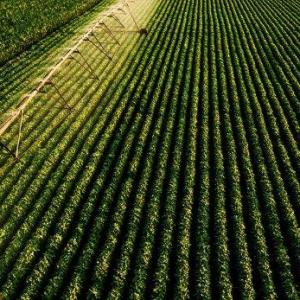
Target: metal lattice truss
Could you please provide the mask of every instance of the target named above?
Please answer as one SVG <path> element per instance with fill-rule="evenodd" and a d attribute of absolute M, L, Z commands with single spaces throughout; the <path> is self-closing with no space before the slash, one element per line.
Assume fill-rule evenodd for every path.
<path fill-rule="evenodd" d="M 36 88 L 29 93 L 25 95 L 17 106 L 4 120 L 0 125 L 0 138 L 5 134 L 12 125 L 14 123 L 18 121 L 19 123 L 17 142 L 15 150 L 10 149 L 4 142 L 0 141 L 0 146 L 3 148 L 18 161 L 19 159 L 19 152 L 24 116 L 24 112 L 28 106 L 35 98 L 38 94 L 46 92 L 43 90 L 47 86 L 52 86 L 59 97 L 59 102 L 63 108 L 72 111 L 72 107 L 69 106 L 66 100 L 56 84 L 52 79 L 60 71 L 67 61 L 71 60 L 76 62 L 85 70 L 86 70 L 93 79 L 99 79 L 92 67 L 89 63 L 80 49 L 81 45 L 88 42 L 100 51 L 107 59 L 112 60 L 112 55 L 106 48 L 104 42 L 100 41 L 96 34 L 100 29 L 107 34 L 113 43 L 120 45 L 120 42 L 116 36 L 116 33 L 122 33 L 135 32 L 141 34 L 147 34 L 147 30 L 144 28 L 140 28 L 131 10 L 129 3 L 135 1 L 129 0 L 122 0 L 117 4 L 113 5 L 106 11 L 102 12 L 96 20 L 89 28 L 61 58 L 39 82 Z M 133 23 L 134 29 L 131 29 L 121 21 L 120 15 L 124 15 L 129 17 Z M 113 22 L 109 21 L 110 18 Z M 112 25 L 113 23 L 117 25 Z"/>

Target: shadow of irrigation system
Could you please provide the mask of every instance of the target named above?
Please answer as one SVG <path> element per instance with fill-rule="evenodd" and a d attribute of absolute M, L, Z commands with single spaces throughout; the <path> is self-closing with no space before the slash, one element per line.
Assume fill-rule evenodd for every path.
<path fill-rule="evenodd" d="M 116 37 L 116 33 L 136 33 L 142 35 L 147 35 L 147 29 L 143 28 L 139 26 L 135 17 L 131 10 L 129 2 L 130 3 L 135 1 L 123 0 L 121 2 L 112 6 L 107 10 L 101 13 L 99 17 L 92 24 L 88 29 L 77 41 L 74 46 L 68 49 L 66 53 L 60 59 L 38 83 L 37 87 L 23 97 L 18 105 L 11 111 L 0 125 L 0 139 L 9 129 L 15 122 L 18 122 L 18 127 L 17 140 L 15 149 L 11 149 L 7 144 L 0 140 L 0 146 L 4 149 L 18 162 L 20 158 L 20 147 L 24 118 L 24 112 L 30 103 L 41 93 L 45 93 L 45 87 L 50 85 L 58 96 L 58 101 L 60 104 L 62 109 L 67 109 L 71 114 L 72 108 L 67 102 L 59 88 L 53 79 L 59 72 L 62 69 L 66 62 L 71 60 L 78 64 L 95 80 L 99 80 L 99 77 L 97 76 L 95 71 L 85 56 L 84 52 L 81 48 L 81 44 L 89 43 L 104 55 L 107 59 L 112 60 L 112 55 L 106 46 L 109 41 L 119 46 L 121 45 L 120 40 Z M 105 34 L 109 37 L 110 40 L 102 41 L 97 34 L 99 31 Z M 121 20 L 121 14 L 131 20 L 131 25 L 127 24 Z M 129 28 L 134 24 L 134 29 Z"/>

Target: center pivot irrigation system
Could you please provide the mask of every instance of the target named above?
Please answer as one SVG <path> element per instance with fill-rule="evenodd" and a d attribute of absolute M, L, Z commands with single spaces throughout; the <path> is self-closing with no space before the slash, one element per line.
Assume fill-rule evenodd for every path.
<path fill-rule="evenodd" d="M 112 60 L 112 55 L 105 47 L 106 41 L 100 41 L 96 33 L 101 31 L 107 34 L 114 43 L 120 46 L 120 42 L 114 33 L 126 33 L 130 32 L 145 35 L 147 34 L 147 30 L 139 26 L 131 10 L 129 3 L 134 2 L 134 0 L 121 0 L 120 2 L 112 6 L 107 10 L 101 13 L 99 17 L 92 24 L 88 29 L 77 41 L 74 46 L 70 48 L 39 82 L 36 88 L 29 93 L 25 95 L 17 106 L 4 120 L 0 125 L 0 139 L 13 123 L 19 121 L 19 125 L 17 137 L 17 143 L 14 151 L 10 147 L 0 140 L 0 146 L 18 161 L 20 157 L 19 152 L 22 130 L 24 116 L 24 112 L 28 106 L 35 98 L 38 94 L 46 92 L 44 90 L 45 86 L 52 86 L 59 97 L 58 102 L 62 105 L 62 109 L 66 109 L 72 112 L 72 107 L 69 106 L 66 100 L 53 80 L 54 76 L 58 73 L 67 61 L 71 60 L 77 63 L 90 74 L 93 79 L 100 80 L 85 57 L 80 47 L 83 44 L 89 42 L 101 52 L 107 59 Z M 134 26 L 134 29 L 130 29 L 128 24 L 124 24 L 120 19 L 120 15 L 124 15 L 130 18 Z M 114 22 L 109 22 L 110 18 Z"/>

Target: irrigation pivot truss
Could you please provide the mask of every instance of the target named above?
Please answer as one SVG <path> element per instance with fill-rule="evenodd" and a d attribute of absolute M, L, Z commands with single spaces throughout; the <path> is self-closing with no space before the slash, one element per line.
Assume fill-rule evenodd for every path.
<path fill-rule="evenodd" d="M 127 33 L 129 32 L 141 34 L 147 34 L 147 30 L 139 26 L 130 6 L 130 2 L 135 2 L 135 0 L 121 0 L 120 2 L 114 5 L 110 6 L 108 10 L 101 12 L 99 16 L 80 37 L 71 48 L 70 47 L 67 51 L 39 82 L 37 86 L 29 93 L 24 96 L 18 104 L 4 120 L 0 125 L 0 146 L 18 161 L 20 157 L 19 152 L 24 116 L 24 112 L 30 103 L 35 99 L 37 95 L 44 92 L 45 86 L 52 86 L 59 97 L 58 100 L 62 108 L 72 112 L 72 107 L 69 106 L 66 100 L 56 84 L 52 79 L 58 74 L 67 61 L 71 60 L 77 63 L 86 71 L 90 74 L 92 78 L 98 80 L 99 78 L 85 57 L 80 47 L 83 44 L 88 42 L 100 51 L 107 59 L 112 60 L 112 56 L 105 46 L 106 41 L 101 41 L 97 34 L 100 31 L 106 34 L 112 42 L 120 46 L 121 44 L 115 34 L 116 33 Z M 13 150 L 1 140 L 1 138 L 15 122 L 19 121 L 17 140 L 15 150 Z M 135 29 L 130 28 L 128 24 L 124 24 L 121 20 L 120 15 L 124 15 L 129 17 Z M 112 19 L 115 25 L 107 20 Z"/>

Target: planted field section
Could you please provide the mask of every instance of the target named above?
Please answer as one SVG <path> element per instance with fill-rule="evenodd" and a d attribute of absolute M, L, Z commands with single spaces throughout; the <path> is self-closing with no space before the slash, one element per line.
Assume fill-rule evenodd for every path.
<path fill-rule="evenodd" d="M 1 29 L 0 36 L 0 65 L 6 61 L 46 36 L 47 35 L 76 17 L 80 15 L 100 2 L 100 0 L 67 0 L 63 1 L 57 0 L 46 0 L 42 1 L 38 0 L 33 0 L 29 1 L 23 0 L 3 0 L 0 4 L 0 25 Z"/>
<path fill-rule="evenodd" d="M 147 27 L 149 33 L 146 37 L 118 34 L 123 46 L 118 49 L 112 44 L 113 61 L 99 59 L 99 53 L 89 43 L 85 49 L 91 65 L 100 77 L 100 81 L 91 80 L 80 66 L 73 64 L 59 75 L 59 88 L 74 110 L 72 114 L 52 108 L 58 103 L 55 91 L 51 89 L 26 111 L 21 161 L 17 164 L 7 163 L 8 157 L 3 151 L 0 158 L 2 173 L 0 181 L 0 292 L 4 298 L 108 298 L 228 298 L 294 298 L 299 297 L 300 243 L 299 231 L 300 211 L 300 73 L 299 59 L 300 5 L 295 1 L 263 0 L 190 0 L 136 1 L 134 12 L 140 24 Z M 5 137 L 7 144 L 13 146 L 18 128 L 15 124 Z M 25 73 L 30 76 L 30 68 Z"/>
<path fill-rule="evenodd" d="M 22 97 L 37 85 L 36 78 L 42 78 L 57 61 L 59 57 L 65 53 L 68 48 L 74 45 L 74 41 L 78 40 L 86 30 L 87 27 L 91 25 L 91 23 L 101 12 L 109 7 L 107 1 L 103 1 L 82 15 L 64 26 L 60 30 L 53 33 L 36 43 L 30 48 L 0 67 L 0 103 L 0 118 L 2 121 L 7 110 L 17 105 Z"/>

